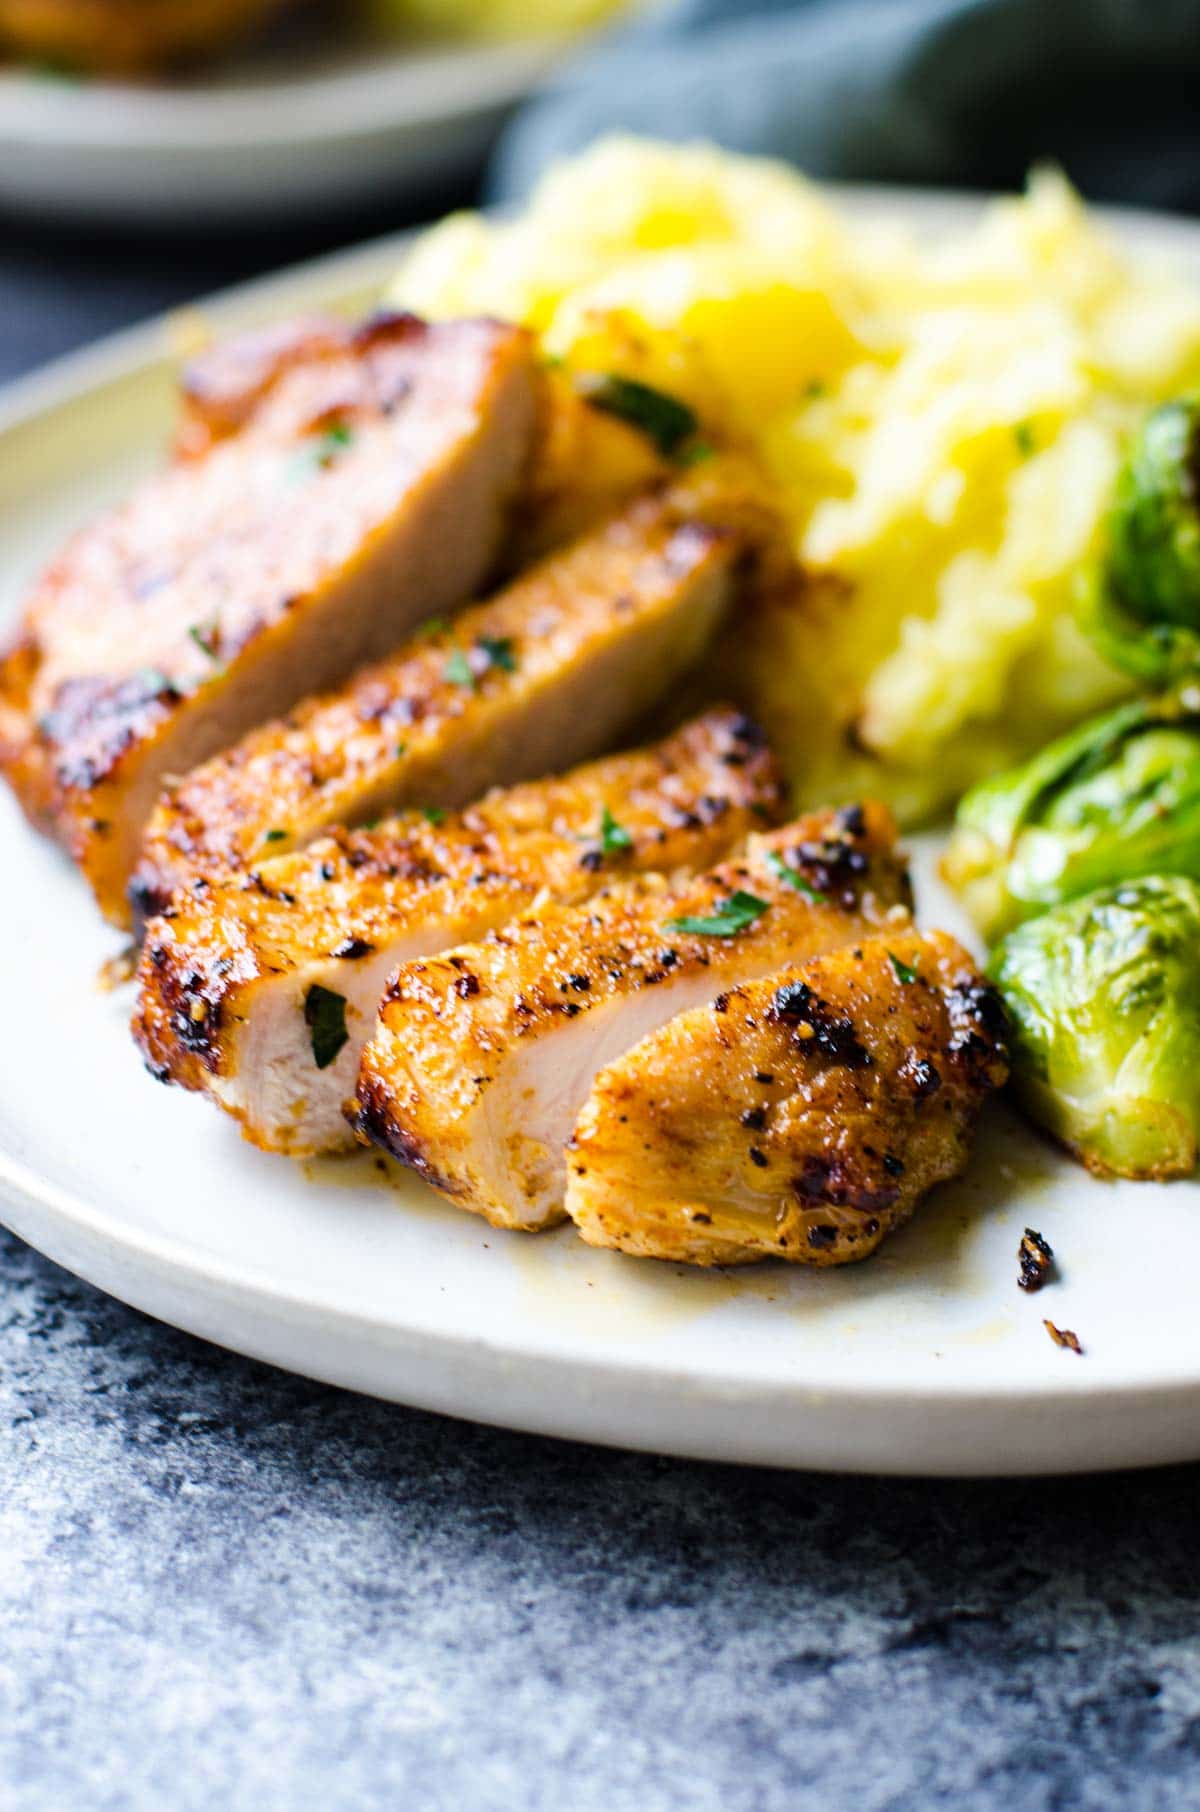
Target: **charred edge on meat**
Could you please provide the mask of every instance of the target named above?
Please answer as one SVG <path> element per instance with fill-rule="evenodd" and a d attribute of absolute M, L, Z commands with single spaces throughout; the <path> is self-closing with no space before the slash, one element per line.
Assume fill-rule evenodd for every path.
<path fill-rule="evenodd" d="M 467 1192 L 458 1182 L 445 1176 L 431 1164 L 421 1144 L 395 1122 L 374 1083 L 363 1082 L 356 1100 L 345 1104 L 345 1116 L 356 1136 L 361 1142 L 377 1145 L 435 1189 L 451 1198 Z"/>
<path fill-rule="evenodd" d="M 827 1158 L 811 1153 L 804 1160 L 802 1170 L 792 1180 L 793 1194 L 807 1207 L 823 1204 L 844 1208 L 869 1216 L 881 1214 L 893 1207 L 901 1193 L 895 1183 L 873 1182 L 849 1160 L 839 1157 Z M 878 1230 L 878 1222 L 868 1221 L 863 1230 L 869 1233 Z"/>
<path fill-rule="evenodd" d="M 851 1069 L 869 1067 L 872 1061 L 869 1053 L 859 1038 L 852 1019 L 833 1010 L 815 994 L 807 982 L 786 982 L 775 992 L 767 1013 L 768 1021 L 785 1026 L 791 1031 L 793 1043 L 799 1048 L 810 1048 L 821 1053 L 832 1064 Z"/>

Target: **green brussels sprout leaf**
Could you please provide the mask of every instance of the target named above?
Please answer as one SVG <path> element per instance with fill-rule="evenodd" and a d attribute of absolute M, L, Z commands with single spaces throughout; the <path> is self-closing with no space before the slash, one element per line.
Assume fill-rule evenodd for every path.
<path fill-rule="evenodd" d="M 1080 625 L 1106 660 L 1141 683 L 1159 687 L 1200 669 L 1200 400 L 1200 394 L 1178 398 L 1154 410 L 1133 440 L 1118 477 L 1108 521 L 1106 556 L 1099 576 L 1083 593 Z"/>
<path fill-rule="evenodd" d="M 1010 1013 L 1013 1084 L 1030 1114 L 1097 1173 L 1160 1179 L 1189 1173 L 1195 1166 L 1200 1115 L 1200 884 L 1187 876 L 1148 876 L 1065 903 L 1018 927 L 997 947 L 987 968 Z"/>
<path fill-rule="evenodd" d="M 972 789 L 961 801 L 942 869 L 985 936 L 992 940 L 1029 916 L 1102 886 L 1160 871 L 1200 876 L 1200 683 L 1116 708 L 1054 741 L 1031 760 Z"/>

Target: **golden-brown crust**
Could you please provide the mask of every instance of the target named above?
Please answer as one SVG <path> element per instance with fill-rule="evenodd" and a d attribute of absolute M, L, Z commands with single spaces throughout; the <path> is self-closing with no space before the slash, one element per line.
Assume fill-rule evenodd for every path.
<path fill-rule="evenodd" d="M 756 728 L 737 711 L 713 710 L 664 742 L 632 753 L 608 757 L 561 777 L 495 792 L 461 814 L 435 824 L 413 812 L 371 831 L 337 830 L 305 851 L 265 861 L 245 875 L 208 885 L 178 901 L 171 917 L 151 920 L 143 949 L 132 1031 L 154 1075 L 190 1089 L 209 1089 L 210 1078 L 237 1074 L 244 1035 L 263 983 L 336 960 L 352 965 L 373 957 L 421 925 L 476 923 L 478 934 L 531 905 L 543 890 L 560 899 L 580 899 L 619 875 L 712 862 L 757 822 L 777 822 L 784 802 L 778 771 Z M 604 848 L 605 812 L 618 828 L 627 845 Z M 271 1128 L 246 1124 L 259 1143 L 272 1143 Z M 273 1061 L 260 1045 L 259 1062 Z"/>
<path fill-rule="evenodd" d="M 142 486 L 126 505 L 76 535 L 48 568 L 29 603 L 15 649 L 0 663 L 0 761 L 34 823 L 50 826 L 89 874 L 106 913 L 124 923 L 124 891 L 132 849 L 165 768 L 189 766 L 299 694 L 306 675 L 333 682 L 387 645 L 398 594 L 392 564 L 416 545 L 437 579 L 414 567 L 398 639 L 435 583 L 455 602 L 482 576 L 499 538 L 505 506 L 524 466 L 534 418 L 531 343 L 523 332 L 483 321 L 426 325 L 408 316 L 380 316 L 326 343 L 280 358 L 236 432 L 224 434 L 206 456 L 177 463 Z M 439 525 L 452 489 L 469 470 L 474 490 L 459 550 L 449 554 Z M 232 378 L 221 408 L 236 413 Z"/>
<path fill-rule="evenodd" d="M 200 458 L 221 441 L 242 430 L 280 379 L 297 364 L 341 356 L 353 345 L 353 324 L 322 315 L 292 317 L 218 342 L 195 356 L 185 365 L 180 378 L 180 415 L 173 447 L 176 458 Z"/>
<path fill-rule="evenodd" d="M 591 405 L 578 391 L 567 373 L 551 368 L 544 373 L 539 393 L 539 422 L 529 477 L 527 504 L 515 526 L 512 565 L 514 571 L 587 532 L 648 487 L 670 481 L 679 471 L 659 453 L 650 437 L 632 425 Z"/>
<path fill-rule="evenodd" d="M 33 693 L 39 665 L 37 638 L 22 624 L 0 649 L 0 768 L 20 798 L 27 816 L 42 830 L 52 830 L 50 811 L 52 796 L 47 796 L 45 766 L 35 741 L 30 735 Z"/>
<path fill-rule="evenodd" d="M 799 906 L 799 919 L 810 933 L 826 923 L 841 942 L 847 918 L 877 901 L 883 908 L 908 902 L 907 875 L 895 852 L 895 827 L 887 808 L 873 801 L 856 808 L 848 825 L 846 812 L 820 811 L 752 841 L 743 852 L 717 867 L 668 889 L 658 875 L 627 887 L 608 887 L 584 908 L 554 908 L 495 933 L 472 950 L 406 966 L 389 984 L 380 1010 L 387 1021 L 391 1004 L 427 1003 L 436 1018 L 473 1017 L 475 1009 L 461 1015 L 455 1001 L 489 998 L 489 1031 L 500 1037 L 530 1038 L 565 1012 L 560 976 L 566 972 L 587 977 L 586 999 L 576 1011 L 592 1010 L 604 999 L 658 984 L 684 963 L 704 969 L 734 941 L 680 928 L 679 922 L 720 912 L 721 903 L 742 890 L 778 909 Z M 741 958 L 761 939 L 778 937 L 777 920 L 766 912 L 739 935 L 735 944 Z M 774 873 L 768 862 L 776 854 L 814 890 L 808 896 Z M 448 967 L 458 973 L 468 967 L 479 985 L 476 989 L 445 988 Z"/>
<path fill-rule="evenodd" d="M 743 1263 L 769 1256 L 822 1267 L 862 1259 L 909 1216 L 929 1189 L 963 1169 L 978 1109 L 1007 1076 L 1002 1009 L 965 951 L 946 935 L 899 928 L 894 934 L 849 945 L 730 991 L 670 1022 L 599 1073 L 577 1123 L 569 1152 L 567 1210 L 588 1242 L 640 1255 L 706 1265 Z"/>
<path fill-rule="evenodd" d="M 637 1016 L 669 1017 L 681 993 L 762 973 L 798 956 L 866 935 L 893 913 L 905 924 L 910 896 L 906 869 L 894 846 L 895 826 L 885 807 L 873 803 L 810 815 L 778 831 L 751 839 L 742 854 L 699 876 L 673 884 L 654 876 L 609 888 L 578 908 L 547 905 L 468 947 L 402 965 L 384 993 L 377 1032 L 364 1052 L 360 1074 L 358 1129 L 455 1197 L 499 1224 L 536 1226 L 562 1216 L 545 1168 L 554 1164 L 554 1140 L 537 1122 L 536 1100 L 517 1110 L 526 1123 L 488 1134 L 508 1141 L 493 1175 L 505 1175 L 503 1193 L 483 1175 L 477 1148 L 483 1105 L 502 1078 L 507 1099 L 518 1069 L 537 1062 L 534 1048 L 569 1024 L 623 1010 L 654 989 L 656 1002 L 637 1007 Z M 738 892 L 752 896 L 763 911 L 728 938 L 686 924 L 717 915 Z M 522 1151 L 539 1148 L 526 1167 Z M 580 1075 L 581 1056 L 570 1067 Z"/>
<path fill-rule="evenodd" d="M 591 754 L 630 727 L 660 689 L 698 652 L 714 612 L 701 598 L 724 581 L 741 542 L 717 520 L 688 513 L 693 503 L 669 492 L 645 497 L 566 550 L 547 557 L 494 597 L 459 614 L 451 628 L 417 639 L 333 692 L 314 697 L 199 767 L 164 793 L 150 823 L 132 889 L 137 916 L 151 916 L 198 872 L 213 880 L 260 859 L 268 831 L 283 851 L 338 823 L 361 822 L 404 803 L 458 807 L 498 779 L 515 780 Z M 582 699 L 574 675 L 602 662 L 620 667 Z M 656 660 L 633 639 L 675 622 Z M 491 659 L 488 648 L 504 650 L 504 666 Z"/>

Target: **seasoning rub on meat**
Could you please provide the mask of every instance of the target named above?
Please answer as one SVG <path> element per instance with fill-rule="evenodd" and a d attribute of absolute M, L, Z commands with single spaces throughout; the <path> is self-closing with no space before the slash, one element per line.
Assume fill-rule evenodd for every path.
<path fill-rule="evenodd" d="M 731 574 L 745 539 L 741 526 L 724 526 L 719 501 L 698 506 L 687 489 L 644 497 L 561 552 L 548 556 L 494 596 L 353 678 L 344 689 L 313 699 L 251 735 L 171 787 L 154 813 L 131 891 L 139 918 L 161 910 L 195 875 L 216 878 L 304 844 L 334 825 L 363 823 L 404 805 L 462 806 L 493 785 L 514 783 L 598 754 L 627 732 L 701 654 L 729 597 Z"/>
<path fill-rule="evenodd" d="M 378 1029 L 362 1055 L 357 1127 L 452 1199 L 499 1225 L 535 1231 L 562 1218 L 567 1179 L 564 1149 L 598 1071 L 675 1014 L 790 963 L 866 937 L 877 927 L 908 923 L 909 886 L 889 813 L 881 806 L 815 813 L 777 832 L 750 838 L 740 854 L 700 876 L 682 881 L 653 876 L 614 885 L 578 907 L 545 904 L 474 944 L 402 966 L 385 991 Z"/>
<path fill-rule="evenodd" d="M 33 821 L 59 838 L 85 871 L 107 916 L 127 923 L 126 886 L 147 819 L 166 777 L 186 771 L 261 722 L 393 647 L 421 617 L 459 604 L 485 580 L 529 458 L 535 426 L 537 391 L 531 339 L 519 329 L 481 320 L 426 325 L 407 316 L 386 316 L 358 327 L 304 334 L 248 357 L 208 408 L 209 445 L 146 482 L 125 505 L 75 536 L 43 575 L 0 670 L 0 763 Z M 205 421 L 205 404 L 196 403 L 190 425 Z"/>
<path fill-rule="evenodd" d="M 567 1210 L 587 1242 L 641 1255 L 707 1265 L 749 1262 L 769 1256 L 822 1267 L 862 1259 L 907 1218 L 930 1187 L 959 1173 L 966 1164 L 979 1108 L 1007 1074 L 1002 1007 L 963 949 L 948 936 L 899 929 L 742 984 L 671 1020 L 599 1072 L 577 1122 L 568 1153 Z"/>
<path fill-rule="evenodd" d="M 341 1105 L 354 1094 L 360 1048 L 373 1027 L 384 981 L 400 962 L 480 936 L 548 895 L 577 900 L 617 877 L 651 867 L 670 870 L 713 862 L 758 822 L 779 820 L 783 796 L 778 773 L 755 727 L 734 711 L 714 710 L 655 747 L 604 759 L 561 777 L 492 793 L 460 815 L 410 813 L 372 831 L 341 832 L 213 887 L 148 925 L 133 1032 L 157 1076 L 205 1092 L 240 1120 L 248 1139 L 296 1155 L 354 1143 Z"/>

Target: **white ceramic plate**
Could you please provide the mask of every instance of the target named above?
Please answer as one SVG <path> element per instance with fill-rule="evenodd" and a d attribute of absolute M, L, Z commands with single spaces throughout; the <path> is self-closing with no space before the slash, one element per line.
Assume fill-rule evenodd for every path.
<path fill-rule="evenodd" d="M 694 1273 L 589 1250 L 568 1229 L 537 1238 L 497 1233 L 369 1157 L 299 1166 L 252 1151 L 208 1104 L 151 1082 L 125 1033 L 128 998 L 97 991 L 96 970 L 115 945 L 65 861 L 29 832 L 6 796 L 0 799 L 0 999 L 0 1213 L 33 1245 L 125 1300 L 219 1343 L 322 1379 L 417 1405 L 532 1430 L 715 1458 L 849 1469 L 955 1473 L 1053 1472 L 1200 1456 L 1200 1185 L 1098 1185 L 998 1111 L 989 1118 L 968 1177 L 935 1197 L 869 1263 L 837 1272 Z M 172 325 L 161 322 L 63 362 L 0 398 L 0 608 L 7 612 L 59 537 L 154 463 L 171 418 Z M 220 329 L 335 300 L 359 307 L 392 272 L 400 246 L 391 241 L 309 267 L 225 298 L 207 311 Z M 1033 1299 L 1016 1289 L 1016 1245 L 1027 1222 L 1042 1230 L 1060 1254 L 1062 1281 Z M 1178 254 L 1200 280 L 1200 229 L 1121 216 L 1120 231 Z M 928 847 L 918 864 L 924 918 L 962 930 L 951 902 L 938 895 Z M 896 195 L 887 204 L 929 221 L 961 224 L 971 204 Z M 1054 1348 L 1041 1325 L 1044 1314 L 1080 1333 L 1084 1358 Z"/>
<path fill-rule="evenodd" d="M 383 196 L 413 195 L 423 183 L 467 171 L 483 156 L 503 118 L 565 53 L 562 39 L 448 48 L 317 44 L 294 49 L 267 47 L 186 84 L 71 83 L 15 68 L 0 71 L 0 206 L 42 218 L 96 219 L 128 225 L 170 225 L 175 232 L 263 220 L 275 225 Z"/>

